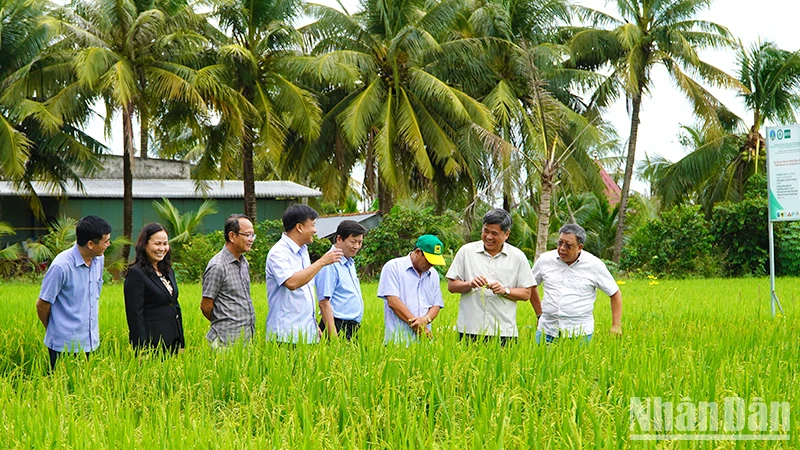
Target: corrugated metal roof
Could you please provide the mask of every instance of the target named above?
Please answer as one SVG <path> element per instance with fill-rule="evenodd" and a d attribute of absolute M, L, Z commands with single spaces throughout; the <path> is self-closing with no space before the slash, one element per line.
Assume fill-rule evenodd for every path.
<path fill-rule="evenodd" d="M 133 198 L 159 199 L 163 197 L 170 198 L 243 198 L 243 181 L 237 180 L 219 181 L 211 180 L 207 181 L 208 189 L 205 195 L 196 189 L 194 180 L 159 179 L 133 179 Z M 322 195 L 320 191 L 289 181 L 255 181 L 256 198 L 289 198 L 318 197 Z M 67 188 L 67 196 L 78 198 L 123 198 L 123 181 L 118 179 L 85 179 L 83 180 L 84 192 L 77 189 L 71 182 Z M 22 194 L 20 190 L 14 188 L 12 182 L 0 181 L 0 196 L 17 196 Z M 46 188 L 40 183 L 34 183 L 34 189 L 39 197 L 58 197 L 60 192 Z"/>
<path fill-rule="evenodd" d="M 378 214 L 376 211 L 371 213 L 354 214 L 334 215 L 336 216 L 319 217 L 315 222 L 315 226 L 317 230 L 316 236 L 323 238 L 333 235 L 336 231 L 340 222 L 344 220 L 353 220 L 360 223 Z"/>

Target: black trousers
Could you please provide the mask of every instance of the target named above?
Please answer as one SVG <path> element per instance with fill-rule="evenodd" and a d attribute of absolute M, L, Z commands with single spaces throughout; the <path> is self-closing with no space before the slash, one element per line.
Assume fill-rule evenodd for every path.
<path fill-rule="evenodd" d="M 516 337 L 508 336 L 494 336 L 480 335 L 468 334 L 459 332 L 459 341 L 477 342 L 488 343 L 499 342 L 502 348 L 509 344 L 516 343 L 517 339 Z"/>
<path fill-rule="evenodd" d="M 339 335 L 345 334 L 343 335 L 347 340 L 351 340 L 355 336 L 357 332 L 360 327 L 360 323 L 356 321 L 352 320 L 346 320 L 342 319 L 334 318 L 334 324 Z M 319 325 L 320 329 L 324 332 L 326 328 L 324 321 L 320 319 Z"/>
<path fill-rule="evenodd" d="M 50 371 L 54 370 L 57 360 L 62 356 L 62 352 L 59 352 L 48 348 L 49 353 Z M 85 352 L 85 356 L 88 360 L 90 352 Z M 72 353 L 67 353 L 70 354 Z"/>

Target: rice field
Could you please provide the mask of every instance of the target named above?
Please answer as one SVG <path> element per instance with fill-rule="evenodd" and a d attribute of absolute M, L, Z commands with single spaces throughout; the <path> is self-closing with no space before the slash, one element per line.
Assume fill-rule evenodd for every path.
<path fill-rule="evenodd" d="M 529 303 L 519 304 L 520 338 L 516 345 L 501 348 L 495 344 L 466 344 L 458 341 L 454 331 L 459 297 L 445 294 L 445 308 L 434 323 L 435 340 L 408 347 L 383 346 L 383 305 L 375 296 L 377 284 L 362 285 L 367 305 L 359 343 L 336 341 L 293 349 L 265 343 L 266 296 L 264 285 L 252 286 L 257 314 L 257 338 L 250 345 L 225 352 L 211 352 L 203 338 L 209 326 L 199 310 L 200 285 L 180 285 L 187 345 L 184 354 L 163 359 L 150 353 L 136 358 L 129 348 L 121 284 L 105 285 L 101 302 L 101 348 L 88 360 L 65 358 L 52 375 L 47 375 L 47 353 L 42 343 L 43 329 L 35 314 L 38 284 L 0 283 L 0 448 L 215 448 L 384 448 L 388 449 L 645 448 L 796 448 L 800 434 L 794 425 L 800 408 L 798 368 L 800 359 L 796 298 L 800 298 L 799 279 L 777 280 L 786 316 L 773 320 L 768 304 L 768 279 L 670 281 L 628 280 L 623 286 L 623 338 L 615 339 L 606 334 L 611 322 L 607 296 L 600 294 L 595 310 L 596 330 L 592 343 L 584 346 L 565 341 L 548 347 L 533 345 L 535 317 Z M 748 429 L 709 441 L 633 440 L 643 427 L 631 417 L 632 398 L 688 405 L 703 402 L 720 402 L 729 397 L 741 398 L 746 404 L 788 402 L 792 421 L 776 441 L 728 440 L 732 437 L 754 436 Z M 679 406 L 672 416 L 658 415 L 673 425 L 688 417 Z M 673 431 L 651 431 L 654 436 L 677 434 Z"/>

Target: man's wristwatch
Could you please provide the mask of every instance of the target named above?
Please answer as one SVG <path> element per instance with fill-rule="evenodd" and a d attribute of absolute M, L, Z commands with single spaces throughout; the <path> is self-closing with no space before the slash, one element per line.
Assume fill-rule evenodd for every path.
<path fill-rule="evenodd" d="M 509 288 L 507 286 L 505 289 L 505 296 L 509 296 L 511 292 Z"/>

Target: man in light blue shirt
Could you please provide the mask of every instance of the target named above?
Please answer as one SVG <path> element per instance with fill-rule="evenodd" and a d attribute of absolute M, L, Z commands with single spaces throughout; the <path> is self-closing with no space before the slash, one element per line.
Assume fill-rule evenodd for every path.
<path fill-rule="evenodd" d="M 442 241 L 432 235 L 423 235 L 417 240 L 416 247 L 409 255 L 391 260 L 384 265 L 380 278 L 377 296 L 384 299 L 385 325 L 384 345 L 390 342 L 407 344 L 418 341 L 418 335 L 425 334 L 429 339 L 432 335 L 430 324 L 444 306 L 439 280 L 439 275 L 432 265 L 444 265 Z"/>
<path fill-rule="evenodd" d="M 274 340 L 284 343 L 317 343 L 321 334 L 314 315 L 316 307 L 311 282 L 323 267 L 339 261 L 344 253 L 336 248 L 331 250 L 314 263 L 310 263 L 307 245 L 313 242 L 313 237 L 316 233 L 315 222 L 318 216 L 315 210 L 305 205 L 295 204 L 286 209 L 283 216 L 284 233 L 279 241 L 270 249 L 266 262 L 266 274 L 267 294 L 269 309 L 266 324 L 267 340 Z"/>
<path fill-rule="evenodd" d="M 110 237 L 111 227 L 108 222 L 98 216 L 86 216 L 77 223 L 76 230 L 76 245 L 59 253 L 52 262 L 44 277 L 36 307 L 38 316 L 46 330 L 44 342 L 49 351 L 51 371 L 55 365 L 62 352 L 77 353 L 88 353 L 97 349 L 99 345 L 99 328 L 98 315 L 99 299 L 103 283 L 104 253 L 111 243 Z"/>
<path fill-rule="evenodd" d="M 333 247 L 341 250 L 344 254 L 339 261 L 330 265 L 323 267 L 316 277 L 315 281 L 321 316 L 319 324 L 321 331 L 327 331 L 329 337 L 333 338 L 343 333 L 346 339 L 350 340 L 359 328 L 362 320 L 364 308 L 362 294 L 353 259 L 363 244 L 363 236 L 366 232 L 365 228 L 357 222 L 352 220 L 343 220 L 339 225 L 333 239 Z"/>

